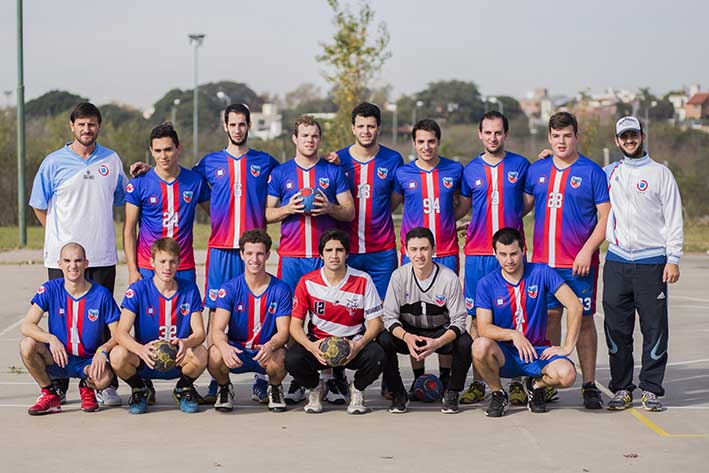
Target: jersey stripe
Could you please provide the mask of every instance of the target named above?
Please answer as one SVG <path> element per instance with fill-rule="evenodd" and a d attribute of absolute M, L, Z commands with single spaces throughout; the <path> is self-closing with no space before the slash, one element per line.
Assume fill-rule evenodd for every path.
<path fill-rule="evenodd" d="M 314 246 L 317 246 L 317 242 L 313 241 L 313 231 L 312 227 L 314 223 L 311 215 L 302 214 L 301 219 L 304 232 L 304 249 L 305 257 L 311 258 L 318 254 L 317 250 L 313 250 Z M 312 181 L 313 177 L 314 167 L 307 170 L 297 168 L 299 190 L 308 187 L 314 188 Z"/>
<path fill-rule="evenodd" d="M 164 297 L 160 297 L 160 328 L 163 332 L 161 338 L 167 340 L 171 340 L 175 338 L 177 329 L 176 324 L 176 310 L 177 308 L 175 304 L 177 298 L 169 299 L 165 299 Z"/>
<path fill-rule="evenodd" d="M 259 342 L 259 336 L 262 328 L 262 324 L 265 319 L 266 299 L 266 292 L 261 297 L 255 297 L 251 294 L 248 295 L 248 331 L 246 335 L 248 338 L 245 344 L 246 349 L 250 349 Z"/>
<path fill-rule="evenodd" d="M 360 163 L 354 161 L 354 188 L 356 195 L 357 206 L 355 219 L 353 223 L 353 233 L 357 235 L 358 247 L 358 253 L 362 254 L 367 252 L 366 242 L 367 240 L 367 235 L 371 230 L 366 224 L 372 220 L 372 210 L 374 183 L 374 162 Z"/>

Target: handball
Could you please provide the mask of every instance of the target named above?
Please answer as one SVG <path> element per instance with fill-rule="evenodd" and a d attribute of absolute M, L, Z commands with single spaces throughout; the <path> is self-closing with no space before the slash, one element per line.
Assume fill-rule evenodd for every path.
<path fill-rule="evenodd" d="M 176 358 L 179 346 L 170 344 L 170 342 L 166 340 L 157 340 L 154 344 L 156 351 L 154 356 L 155 364 L 154 370 L 161 372 L 166 372 L 176 367 Z"/>
<path fill-rule="evenodd" d="M 340 337 L 330 337 L 323 340 L 320 345 L 320 349 L 322 354 L 322 358 L 326 361 L 329 366 L 334 367 L 343 366 L 350 354 L 350 344 L 347 339 Z"/>
<path fill-rule="evenodd" d="M 303 209 L 306 214 L 310 214 L 314 209 L 315 196 L 317 195 L 316 191 L 312 188 L 306 187 L 300 190 L 303 199 L 302 204 L 304 205 L 304 209 Z"/>
<path fill-rule="evenodd" d="M 441 400 L 444 388 L 442 383 L 438 377 L 432 374 L 423 374 L 415 380 L 414 387 L 414 392 L 417 399 L 422 402 L 433 402 Z"/>

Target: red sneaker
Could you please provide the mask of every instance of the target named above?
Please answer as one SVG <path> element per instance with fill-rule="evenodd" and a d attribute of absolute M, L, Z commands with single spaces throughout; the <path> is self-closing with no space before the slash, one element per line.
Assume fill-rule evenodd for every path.
<path fill-rule="evenodd" d="M 61 400 L 59 395 L 47 389 L 42 389 L 41 394 L 34 405 L 28 409 L 28 415 L 42 415 L 61 411 Z"/>
<path fill-rule="evenodd" d="M 97 401 L 94 389 L 84 386 L 79 386 L 80 395 L 81 399 L 81 410 L 85 412 L 93 412 L 99 410 L 99 405 Z"/>

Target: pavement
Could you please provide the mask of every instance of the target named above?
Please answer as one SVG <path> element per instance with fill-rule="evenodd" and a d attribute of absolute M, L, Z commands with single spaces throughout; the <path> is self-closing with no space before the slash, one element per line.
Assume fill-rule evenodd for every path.
<path fill-rule="evenodd" d="M 251 375 L 231 375 L 237 391 L 236 410 L 230 415 L 207 409 L 192 415 L 180 413 L 171 398 L 172 382 L 157 382 L 158 404 L 143 416 L 129 416 L 125 406 L 105 409 L 93 414 L 79 411 L 78 389 L 74 380 L 62 413 L 33 418 L 25 412 L 38 395 L 38 388 L 24 368 L 18 352 L 19 325 L 34 291 L 46 278 L 46 268 L 29 262 L 41 261 L 41 251 L 0 252 L 0 286 L 4 287 L 0 315 L 0 452 L 4 472 L 93 471 L 215 472 L 261 470 L 298 472 L 333 468 L 339 472 L 412 472 L 462 470 L 492 471 L 507 470 L 558 472 L 665 472 L 669 471 L 705 472 L 709 458 L 709 326 L 706 315 L 709 311 L 709 256 L 690 255 L 683 258 L 681 280 L 670 288 L 670 358 L 665 379 L 667 410 L 659 413 L 644 412 L 637 398 L 633 409 L 617 412 L 584 410 L 581 405 L 580 376 L 575 387 L 560 391 L 560 401 L 550 405 L 550 413 L 533 415 L 523 408 L 512 408 L 504 418 L 493 419 L 483 416 L 487 402 L 462 408 L 458 415 L 442 415 L 437 404 L 412 403 L 408 414 L 396 415 L 387 413 L 388 402 L 379 397 L 379 381 L 366 392 L 371 414 L 349 417 L 342 406 L 327 406 L 324 414 L 305 415 L 300 404 L 279 415 L 250 400 Z M 602 327 L 602 313 L 595 318 L 599 333 L 598 382 L 605 387 L 609 378 L 607 355 Z M 127 284 L 126 265 L 118 265 L 116 294 L 121 295 Z M 405 384 L 411 382 L 412 375 L 403 356 L 401 362 Z M 122 383 L 119 392 L 127 404 L 129 388 Z M 196 384 L 203 393 L 208 380 L 204 375 Z M 434 359 L 427 362 L 427 372 L 437 372 Z M 199 266 L 197 280 L 203 280 L 205 266 Z M 639 357 L 639 329 L 636 338 L 636 361 Z M 204 252 L 198 252 L 196 261 L 204 261 Z M 270 271 L 275 272 L 275 257 L 271 258 Z"/>

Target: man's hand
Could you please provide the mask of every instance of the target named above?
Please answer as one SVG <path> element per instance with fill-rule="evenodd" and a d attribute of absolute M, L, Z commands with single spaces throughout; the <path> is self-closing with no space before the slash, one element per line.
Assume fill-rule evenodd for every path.
<path fill-rule="evenodd" d="M 106 365 L 108 361 L 107 356 L 103 350 L 96 352 L 92 359 L 92 362 L 88 369 L 88 373 L 89 378 L 95 382 L 99 380 L 102 376 L 105 370 Z"/>
<path fill-rule="evenodd" d="M 259 350 L 253 359 L 261 366 L 265 368 L 270 361 L 273 353 L 272 345 L 269 341 L 259 347 Z"/>
<path fill-rule="evenodd" d="M 315 357 L 317 361 L 323 365 L 328 366 L 328 364 L 322 356 L 322 353 L 320 349 L 320 345 L 323 340 L 318 340 L 316 341 L 310 341 L 305 348 Z"/>
<path fill-rule="evenodd" d="M 421 337 L 412 333 L 406 332 L 403 337 L 403 340 L 406 344 L 408 348 L 410 356 L 418 361 L 424 358 L 420 358 L 419 349 L 420 344 L 425 344 L 423 337 Z"/>
<path fill-rule="evenodd" d="M 339 165 L 340 165 L 340 160 L 338 154 L 333 151 L 323 157 L 325 160 L 332 164 Z"/>
<path fill-rule="evenodd" d="M 134 163 L 130 166 L 130 170 L 129 170 L 131 177 L 135 177 L 147 173 L 151 169 L 150 165 L 144 162 L 139 161 Z"/>
<path fill-rule="evenodd" d="M 287 205 L 285 206 L 287 210 L 288 215 L 299 213 L 300 214 L 304 213 L 304 209 L 302 193 L 299 191 L 292 196 L 289 200 Z"/>
<path fill-rule="evenodd" d="M 591 263 L 593 252 L 589 252 L 582 249 L 577 255 L 575 259 L 573 264 L 572 271 L 573 276 L 577 277 L 579 276 L 583 277 L 587 276 L 590 272 L 591 267 Z"/>
<path fill-rule="evenodd" d="M 424 359 L 432 354 L 441 347 L 441 341 L 439 338 L 419 337 L 425 343 L 419 343 L 418 349 L 419 357 L 419 361 Z"/>
<path fill-rule="evenodd" d="M 461 233 L 466 233 L 469 226 L 470 222 L 466 222 L 456 227 L 456 232 Z"/>
<path fill-rule="evenodd" d="M 59 340 L 56 336 L 52 336 L 49 343 L 49 349 L 52 355 L 54 361 L 57 366 L 63 368 L 67 365 L 68 361 L 68 355 L 64 346 Z"/>
<path fill-rule="evenodd" d="M 667 263 L 664 268 L 663 273 L 663 282 L 671 284 L 677 282 L 680 276 L 679 267 L 677 264 Z"/>
<path fill-rule="evenodd" d="M 539 154 L 537 158 L 539 159 L 537 160 L 542 160 L 553 155 L 553 154 L 552 150 L 548 149 L 543 149 Z"/>
<path fill-rule="evenodd" d="M 362 339 L 355 341 L 347 339 L 350 346 L 350 353 L 346 360 L 344 364 L 349 364 L 360 352 L 364 348 L 364 344 L 362 343 Z"/>
<path fill-rule="evenodd" d="M 155 361 L 156 351 L 155 344 L 157 340 L 155 340 L 142 345 L 138 353 L 136 353 L 143 362 L 152 370 L 155 366 Z"/>
<path fill-rule="evenodd" d="M 185 346 L 184 339 L 174 339 L 170 341 L 171 345 L 178 347 L 178 351 L 176 357 L 176 366 L 182 366 L 182 362 L 186 354 L 186 350 L 187 350 Z"/>
<path fill-rule="evenodd" d="M 514 345 L 517 349 L 519 353 L 520 357 L 525 363 L 529 363 L 537 359 L 537 355 L 536 351 L 533 346 L 525 336 L 519 332 L 515 332 L 512 341 Z"/>
<path fill-rule="evenodd" d="M 540 356 L 540 359 L 547 360 L 555 356 L 569 356 L 574 349 L 566 349 L 562 347 L 558 346 L 550 346 L 544 350 Z"/>
<path fill-rule="evenodd" d="M 242 366 L 243 364 L 242 360 L 237 356 L 244 351 L 236 347 L 232 346 L 227 343 L 223 343 L 219 348 L 224 362 L 227 367 L 231 369 L 234 369 Z"/>
<path fill-rule="evenodd" d="M 128 285 L 133 284 L 133 283 L 142 279 L 142 276 L 139 270 L 132 270 L 134 271 L 129 270 L 128 283 Z"/>
<path fill-rule="evenodd" d="M 314 199 L 312 215 L 316 216 L 329 214 L 332 210 L 334 206 L 329 200 L 322 190 L 318 187 L 317 193 Z"/>

